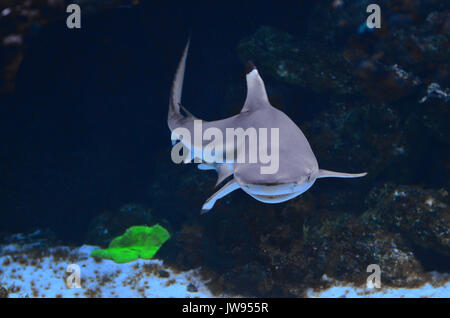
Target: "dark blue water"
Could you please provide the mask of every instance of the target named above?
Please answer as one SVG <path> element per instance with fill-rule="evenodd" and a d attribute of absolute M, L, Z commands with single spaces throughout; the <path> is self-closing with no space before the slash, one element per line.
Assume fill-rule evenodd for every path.
<path fill-rule="evenodd" d="M 193 37 L 183 99 L 193 112 L 208 120 L 232 115 L 230 105 L 240 105 L 245 97 L 244 67 L 237 57 L 236 48 L 238 42 L 262 24 L 270 23 L 302 36 L 306 30 L 307 5 L 281 5 L 261 3 L 258 7 L 248 3 L 237 6 L 226 3 L 202 6 L 170 1 L 147 4 L 132 8 L 121 8 L 104 11 L 93 16 L 82 17 L 82 30 L 67 30 L 64 19 L 45 26 L 29 35 L 29 46 L 17 77 L 16 89 L 13 95 L 4 97 L 2 134 L 4 150 L 3 163 L 4 169 L 2 210 L 11 212 L 1 214 L 1 229 L 12 232 L 30 230 L 36 227 L 50 227 L 64 239 L 79 241 L 86 229 L 86 223 L 96 214 L 108 209 L 113 209 L 127 202 L 148 200 L 146 192 L 155 168 L 155 154 L 168 150 L 170 143 L 166 120 L 170 83 L 182 49 L 189 35 Z M 225 97 L 227 86 L 238 81 L 236 95 Z M 291 89 L 288 94 L 302 94 Z"/>

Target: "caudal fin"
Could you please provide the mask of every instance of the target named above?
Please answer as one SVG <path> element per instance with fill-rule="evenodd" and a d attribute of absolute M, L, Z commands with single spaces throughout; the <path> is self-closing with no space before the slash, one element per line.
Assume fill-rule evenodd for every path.
<path fill-rule="evenodd" d="M 368 174 L 366 172 L 354 174 L 350 173 L 345 173 L 337 172 L 321 169 L 320 168 L 318 174 L 317 178 L 325 178 L 329 177 L 344 178 L 355 178 L 362 177 Z"/>
<path fill-rule="evenodd" d="M 185 69 L 186 59 L 190 43 L 190 39 L 188 39 L 187 43 L 177 69 L 172 85 L 170 94 L 170 98 L 168 116 L 168 125 L 171 130 L 175 129 L 178 125 L 177 124 L 180 120 L 184 118 L 180 111 L 181 98 Z"/>

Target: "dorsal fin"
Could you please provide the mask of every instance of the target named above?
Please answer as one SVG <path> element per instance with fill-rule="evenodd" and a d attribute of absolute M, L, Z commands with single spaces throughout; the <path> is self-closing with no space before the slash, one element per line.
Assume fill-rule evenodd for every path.
<path fill-rule="evenodd" d="M 246 67 L 247 72 L 246 76 L 247 88 L 247 96 L 245 101 L 244 106 L 241 112 L 254 111 L 262 107 L 266 107 L 270 105 L 267 95 L 264 83 L 257 70 L 254 64 L 250 60 Z"/>

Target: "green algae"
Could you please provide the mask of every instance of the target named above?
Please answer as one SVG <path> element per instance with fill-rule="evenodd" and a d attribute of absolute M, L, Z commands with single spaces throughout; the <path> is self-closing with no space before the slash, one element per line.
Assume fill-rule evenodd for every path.
<path fill-rule="evenodd" d="M 159 249 L 170 237 L 169 232 L 163 227 L 157 224 L 151 227 L 145 226 L 133 226 L 126 230 L 124 234 L 113 239 L 110 243 L 107 249 L 101 249 L 93 250 L 89 256 L 100 259 L 110 259 L 117 263 L 125 263 L 133 261 L 139 258 L 146 259 L 151 259 Z"/>

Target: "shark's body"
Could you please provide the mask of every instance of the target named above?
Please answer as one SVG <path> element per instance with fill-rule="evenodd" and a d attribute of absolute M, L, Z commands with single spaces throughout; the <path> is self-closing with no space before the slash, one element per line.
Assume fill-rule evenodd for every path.
<path fill-rule="evenodd" d="M 234 177 L 230 180 L 207 200 L 202 207 L 202 212 L 207 212 L 213 207 L 216 201 L 233 191 L 240 188 L 259 201 L 267 203 L 277 203 L 289 200 L 308 190 L 318 178 L 331 177 L 351 178 L 364 176 L 366 173 L 353 174 L 336 172 L 319 169 L 317 160 L 306 138 L 298 126 L 285 114 L 271 105 L 268 99 L 263 81 L 253 64 L 249 62 L 249 68 L 246 76 L 247 86 L 247 96 L 242 111 L 237 115 L 221 120 L 208 122 L 202 121 L 202 133 L 209 128 L 216 128 L 225 135 L 226 128 L 241 128 L 245 130 L 249 128 L 278 128 L 279 134 L 279 168 L 277 172 L 272 174 L 261 174 L 261 167 L 266 165 L 259 161 L 255 163 L 241 163 L 237 162 L 217 163 L 212 162 L 199 164 L 199 170 L 215 169 L 218 173 L 217 186 L 228 177 Z M 172 86 L 169 106 L 168 125 L 171 131 L 181 127 L 194 134 L 194 120 L 198 120 L 183 107 L 188 116 L 183 116 L 180 111 L 182 89 L 187 52 L 189 45 L 189 41 L 185 49 L 178 67 Z M 194 145 L 182 140 L 184 146 L 191 150 L 195 150 Z M 271 144 L 267 144 L 268 152 L 272 151 Z"/>

